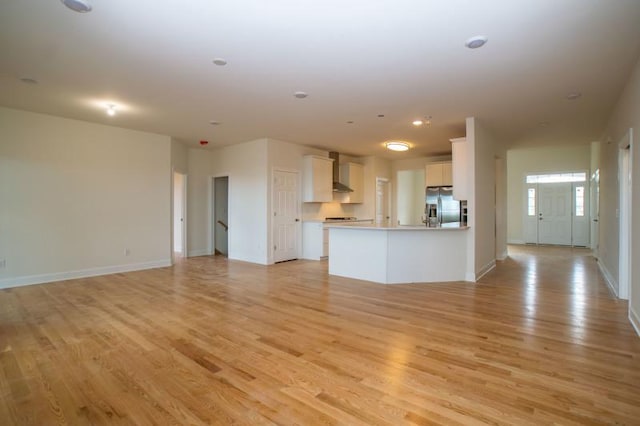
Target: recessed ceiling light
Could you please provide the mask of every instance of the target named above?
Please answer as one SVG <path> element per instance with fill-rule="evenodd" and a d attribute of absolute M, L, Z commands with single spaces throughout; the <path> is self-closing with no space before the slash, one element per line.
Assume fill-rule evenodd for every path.
<path fill-rule="evenodd" d="M 411 123 L 415 126 L 418 127 L 423 125 L 423 121 L 419 119 L 415 120 Z"/>
<path fill-rule="evenodd" d="M 39 83 L 38 82 L 36 79 L 26 77 L 24 78 L 20 78 L 20 81 L 26 84 L 34 85 Z"/>
<path fill-rule="evenodd" d="M 213 120 L 209 122 L 210 125 L 214 125 L 215 126 L 220 124 L 220 122 L 218 121 Z"/>
<path fill-rule="evenodd" d="M 110 116 L 114 116 L 116 113 L 116 106 L 112 104 L 110 104 L 107 106 L 106 113 Z"/>
<path fill-rule="evenodd" d="M 350 120 L 345 123 L 349 124 L 353 124 L 355 122 L 351 120 Z"/>
<path fill-rule="evenodd" d="M 309 95 L 305 92 L 301 91 L 298 91 L 294 93 L 294 97 L 298 98 L 299 99 L 303 99 L 307 97 Z"/>
<path fill-rule="evenodd" d="M 488 40 L 488 38 L 484 36 L 476 36 L 469 38 L 465 43 L 466 48 L 475 49 L 482 47 Z"/>
<path fill-rule="evenodd" d="M 84 0 L 61 0 L 64 5 L 70 9 L 76 12 L 81 13 L 86 13 L 92 11 L 92 5 L 88 2 Z"/>
<path fill-rule="evenodd" d="M 218 66 L 224 66 L 228 63 L 227 62 L 225 59 L 221 58 L 214 58 L 213 61 L 214 64 Z"/>
<path fill-rule="evenodd" d="M 385 147 L 390 150 L 395 151 L 407 151 L 410 147 L 409 143 L 402 141 L 390 141 L 385 143 Z"/>
<path fill-rule="evenodd" d="M 541 121 L 537 124 L 541 127 L 547 127 L 549 124 L 549 122 L 547 121 Z"/>
<path fill-rule="evenodd" d="M 566 99 L 570 100 L 574 100 L 578 99 L 583 95 L 579 92 L 572 92 L 566 95 Z"/>
<path fill-rule="evenodd" d="M 386 115 L 382 114 L 378 114 L 377 116 L 378 118 L 382 118 Z"/>

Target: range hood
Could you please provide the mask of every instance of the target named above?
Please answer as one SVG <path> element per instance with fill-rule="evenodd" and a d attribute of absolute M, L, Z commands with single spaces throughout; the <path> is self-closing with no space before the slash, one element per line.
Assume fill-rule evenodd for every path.
<path fill-rule="evenodd" d="M 347 186 L 339 182 L 339 153 L 334 151 L 329 152 L 329 158 L 333 159 L 333 192 L 346 193 L 353 192 L 353 190 Z"/>

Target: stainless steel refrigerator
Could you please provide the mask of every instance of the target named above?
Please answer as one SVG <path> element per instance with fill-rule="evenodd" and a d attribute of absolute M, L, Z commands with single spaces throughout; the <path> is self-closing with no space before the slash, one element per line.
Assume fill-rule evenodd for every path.
<path fill-rule="evenodd" d="M 432 204 L 437 205 L 437 215 L 439 224 L 446 223 L 457 222 L 461 222 L 461 214 L 460 201 L 454 199 L 452 192 L 453 188 L 449 186 L 445 186 L 441 187 L 426 187 L 426 205 Z"/>

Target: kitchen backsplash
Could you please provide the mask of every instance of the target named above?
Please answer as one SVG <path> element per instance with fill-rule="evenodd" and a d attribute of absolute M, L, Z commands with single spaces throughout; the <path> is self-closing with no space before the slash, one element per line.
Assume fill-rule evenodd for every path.
<path fill-rule="evenodd" d="M 302 220 L 323 220 L 327 217 L 349 217 L 354 216 L 354 206 L 349 204 L 341 204 L 337 202 L 333 202 L 331 203 L 302 203 Z"/>

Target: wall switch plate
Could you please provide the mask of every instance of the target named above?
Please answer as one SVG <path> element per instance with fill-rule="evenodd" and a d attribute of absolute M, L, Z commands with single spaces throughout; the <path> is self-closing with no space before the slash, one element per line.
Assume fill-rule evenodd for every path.
<path fill-rule="evenodd" d="M 6 259 L 0 259 L 0 269 L 5 268 L 6 266 Z"/>
<path fill-rule="evenodd" d="M 130 254 L 130 250 L 129 248 L 125 248 L 124 250 L 124 254 L 125 256 L 129 256 Z"/>

